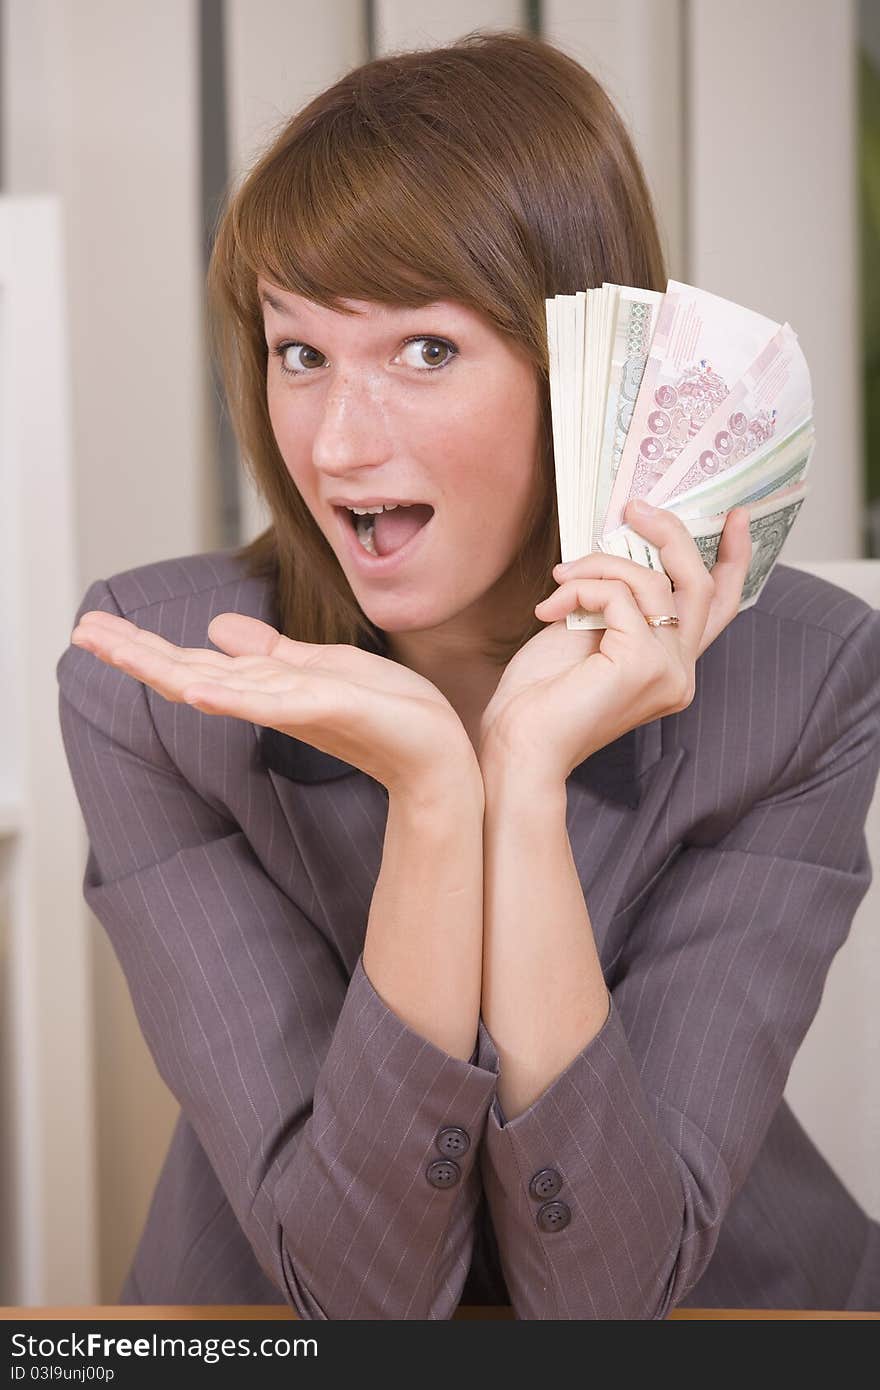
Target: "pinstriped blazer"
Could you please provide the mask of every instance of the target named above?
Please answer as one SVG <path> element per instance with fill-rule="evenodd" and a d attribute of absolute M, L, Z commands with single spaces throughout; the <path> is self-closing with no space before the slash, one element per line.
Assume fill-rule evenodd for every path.
<path fill-rule="evenodd" d="M 676 1306 L 880 1309 L 880 1234 L 811 1142 L 782 1097 L 791 1063 L 817 1009 L 829 966 L 872 879 L 863 828 L 880 764 L 880 612 L 832 584 L 778 563 L 754 606 L 737 617 L 698 661 L 696 697 L 688 710 L 639 727 L 583 762 L 568 779 L 568 833 L 612 1001 L 604 1027 L 525 1112 L 506 1122 L 496 1095 L 500 1059 L 483 1021 L 470 1062 L 450 1056 L 408 1027 L 380 997 L 363 969 L 362 946 L 382 852 L 388 792 L 360 770 L 276 731 L 172 702 L 81 648 L 68 646 L 57 663 L 61 733 L 90 842 L 82 889 L 122 965 L 144 1040 L 181 1110 L 120 1302 L 286 1304 L 306 1319 L 448 1319 L 460 1303 L 511 1303 L 518 1318 L 656 1319 Z M 268 582 L 246 576 L 234 551 L 218 551 L 145 565 L 90 584 L 75 617 L 94 607 L 122 615 L 182 646 L 207 646 L 210 618 L 227 610 L 280 622 Z M 549 1189 L 570 1216 L 565 1223 L 540 1218 Z"/>

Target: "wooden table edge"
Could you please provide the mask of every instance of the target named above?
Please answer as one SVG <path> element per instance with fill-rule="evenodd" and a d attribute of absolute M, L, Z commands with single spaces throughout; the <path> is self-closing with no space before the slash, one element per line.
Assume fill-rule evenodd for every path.
<path fill-rule="evenodd" d="M 147 1321 L 200 1320 L 237 1321 L 264 1320 L 300 1321 L 297 1316 L 287 1305 L 119 1305 L 36 1307 L 0 1307 L 0 1320 L 15 1321 L 48 1320 L 81 1321 L 143 1320 Z M 685 1307 L 673 1309 L 666 1320 L 779 1320 L 880 1319 L 880 1311 L 730 1309 Z M 496 1306 L 459 1306 L 453 1320 L 512 1320 L 514 1314 L 508 1305 Z"/>

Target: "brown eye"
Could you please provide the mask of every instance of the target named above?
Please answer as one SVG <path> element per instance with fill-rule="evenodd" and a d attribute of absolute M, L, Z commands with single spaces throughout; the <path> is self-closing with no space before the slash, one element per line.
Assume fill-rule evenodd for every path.
<path fill-rule="evenodd" d="M 442 338 L 422 336 L 408 339 L 404 346 L 406 348 L 421 345 L 417 354 L 413 355 L 408 365 L 419 366 L 426 366 L 432 370 L 436 370 L 446 367 L 452 359 L 457 354 L 457 350 L 453 344 Z"/>
<path fill-rule="evenodd" d="M 297 342 L 285 342 L 272 349 L 273 353 L 279 360 L 282 373 L 289 376 L 303 375 L 320 365 L 320 359 L 325 360 L 323 355 L 317 350 L 306 344 Z M 294 366 L 285 365 L 288 360 L 299 363 L 301 370 Z M 289 360 L 287 355 L 294 349 L 298 349 Z"/>

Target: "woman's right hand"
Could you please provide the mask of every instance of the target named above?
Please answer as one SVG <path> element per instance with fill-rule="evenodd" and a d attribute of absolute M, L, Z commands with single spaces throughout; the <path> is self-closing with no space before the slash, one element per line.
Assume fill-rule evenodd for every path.
<path fill-rule="evenodd" d="M 393 660 L 348 644 L 311 644 L 290 639 L 262 620 L 229 611 L 213 617 L 207 636 L 220 650 L 180 647 L 122 617 L 98 609 L 84 613 L 70 640 L 144 683 L 172 702 L 191 704 L 205 713 L 236 717 L 292 735 L 363 770 L 392 793 L 428 800 L 441 785 L 451 785 L 466 774 L 482 784 L 475 751 L 454 708 L 430 681 Z"/>

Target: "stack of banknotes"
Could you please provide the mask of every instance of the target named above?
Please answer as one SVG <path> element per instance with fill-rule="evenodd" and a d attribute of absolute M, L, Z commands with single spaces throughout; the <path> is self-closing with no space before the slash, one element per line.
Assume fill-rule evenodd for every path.
<path fill-rule="evenodd" d="M 810 372 L 793 329 L 698 288 L 669 279 L 665 293 L 611 284 L 546 300 L 552 425 L 562 561 L 576 559 L 597 549 L 664 571 L 657 548 L 622 520 L 627 501 L 635 496 L 678 514 L 692 535 L 708 570 L 715 564 L 725 517 L 734 506 L 749 508 L 753 551 L 738 611 L 751 607 L 766 582 L 810 487 L 805 479 L 814 445 Z M 578 609 L 567 617 L 567 628 L 603 628 L 604 615 Z"/>

